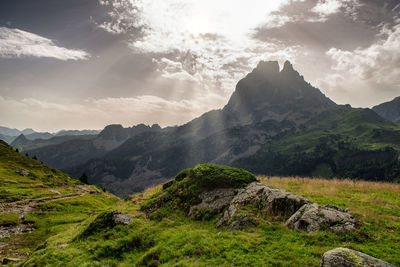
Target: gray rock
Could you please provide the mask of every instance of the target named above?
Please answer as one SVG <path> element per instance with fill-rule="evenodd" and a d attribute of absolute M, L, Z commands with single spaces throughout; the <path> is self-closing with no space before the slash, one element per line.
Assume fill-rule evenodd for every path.
<path fill-rule="evenodd" d="M 251 227 L 256 227 L 259 223 L 249 215 L 238 215 L 240 216 L 236 216 L 232 222 L 230 223 L 229 228 L 231 230 L 238 230 Z"/>
<path fill-rule="evenodd" d="M 263 184 L 257 182 L 253 182 L 244 188 L 239 190 L 230 203 L 229 207 L 225 210 L 223 214 L 216 224 L 217 228 L 219 226 L 231 224 L 231 221 L 241 207 L 249 204 L 254 205 L 256 209 L 261 210 L 266 216 L 282 218 L 288 218 L 305 204 L 310 203 L 310 201 L 303 197 L 291 193 L 281 189 L 272 189 Z"/>
<path fill-rule="evenodd" d="M 29 175 L 29 171 L 25 170 L 26 169 L 21 169 L 19 172 L 19 173 L 21 176 L 25 176 L 25 177 Z"/>
<path fill-rule="evenodd" d="M 201 199 L 201 203 L 197 205 L 192 206 L 189 211 L 189 217 L 193 218 L 197 218 L 205 212 L 210 212 L 214 214 L 220 213 L 225 208 L 229 205 L 237 193 L 237 189 L 229 188 L 222 188 L 206 192 L 200 193 L 199 198 Z"/>
<path fill-rule="evenodd" d="M 354 231 L 356 226 L 356 220 L 348 213 L 337 207 L 327 206 L 322 207 L 314 203 L 310 203 L 303 206 L 294 214 L 286 221 L 285 225 L 289 228 L 304 231 L 308 233 L 313 233 L 319 231 L 329 230 L 335 233 Z"/>
<path fill-rule="evenodd" d="M 345 248 L 336 248 L 327 252 L 323 254 L 321 263 L 321 267 L 368 267 L 372 266 L 377 267 L 395 267 L 388 263 L 363 253 L 353 250 Z"/>
<path fill-rule="evenodd" d="M 102 194 L 102 192 L 96 189 L 91 190 L 89 193 L 92 194 Z"/>
<path fill-rule="evenodd" d="M 115 225 L 128 225 L 132 223 L 133 219 L 131 216 L 120 211 L 114 211 L 112 214 L 112 220 Z"/>

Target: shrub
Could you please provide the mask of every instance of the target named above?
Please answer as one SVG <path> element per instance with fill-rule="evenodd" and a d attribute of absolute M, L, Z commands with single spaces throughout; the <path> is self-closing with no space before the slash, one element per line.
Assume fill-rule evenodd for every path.
<path fill-rule="evenodd" d="M 242 169 L 235 168 L 227 166 L 208 164 L 199 164 L 188 173 L 190 178 L 194 180 L 198 184 L 202 187 L 208 188 L 221 187 L 233 187 L 238 188 L 243 187 L 252 182 L 256 181 L 256 177 L 251 173 Z"/>

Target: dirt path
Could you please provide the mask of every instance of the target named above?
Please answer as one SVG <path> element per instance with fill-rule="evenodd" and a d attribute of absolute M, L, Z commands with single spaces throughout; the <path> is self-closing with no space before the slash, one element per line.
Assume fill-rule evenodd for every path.
<path fill-rule="evenodd" d="M 29 232 L 34 230 L 33 225 L 29 224 L 24 221 L 24 217 L 25 215 L 34 211 L 39 210 L 39 205 L 67 199 L 81 197 L 87 194 L 88 190 L 81 188 L 83 192 L 81 192 L 78 194 L 60 195 L 53 197 L 49 197 L 34 199 L 29 198 L 13 202 L 5 203 L 0 203 L 0 213 L 15 213 L 19 215 L 19 224 L 16 226 L 4 226 L 0 227 L 0 238 L 9 237 L 12 235 L 25 232 Z"/>
<path fill-rule="evenodd" d="M 56 195 L 39 198 L 27 198 L 12 202 L 4 203 L 0 203 L 0 213 L 15 213 L 19 215 L 19 224 L 15 226 L 0 226 L 0 239 L 10 237 L 17 234 L 25 233 L 34 231 L 35 229 L 33 224 L 25 222 L 24 217 L 27 214 L 40 210 L 40 205 L 63 200 L 81 197 L 92 192 L 93 188 L 83 185 L 79 185 L 73 188 L 76 193 L 72 194 L 63 194 L 53 189 L 47 189 Z M 27 257 L 29 253 L 18 253 L 15 251 L 9 249 L 21 240 L 19 240 L 22 236 L 12 239 L 11 243 L 7 241 L 3 242 L 0 242 L 0 265 L 6 261 L 12 260 L 7 264 L 17 264 L 23 259 Z M 73 189 L 68 187 L 67 187 L 67 189 Z"/>

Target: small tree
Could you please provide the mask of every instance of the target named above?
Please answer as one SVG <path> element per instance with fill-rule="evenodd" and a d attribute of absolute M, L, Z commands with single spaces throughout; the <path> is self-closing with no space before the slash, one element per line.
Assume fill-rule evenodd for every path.
<path fill-rule="evenodd" d="M 17 148 L 14 150 L 18 153 L 19 153 L 19 149 Z"/>
<path fill-rule="evenodd" d="M 36 154 L 35 157 L 34 155 L 32 159 L 37 160 Z"/>
<path fill-rule="evenodd" d="M 81 183 L 89 184 L 88 179 L 88 175 L 87 177 L 86 173 L 83 173 L 79 179 L 79 181 L 83 182 Z"/>

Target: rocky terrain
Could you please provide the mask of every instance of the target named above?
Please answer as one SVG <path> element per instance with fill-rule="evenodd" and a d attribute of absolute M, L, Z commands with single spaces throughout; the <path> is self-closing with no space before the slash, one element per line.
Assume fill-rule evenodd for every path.
<path fill-rule="evenodd" d="M 268 221 L 281 221 L 288 228 L 311 233 L 328 230 L 338 234 L 356 230 L 357 222 L 355 218 L 345 210 L 332 205 L 320 206 L 301 196 L 296 195 L 281 189 L 274 189 L 253 180 L 249 173 L 237 174 L 238 170 L 217 165 L 202 164 L 187 170 L 177 175 L 174 180 L 164 185 L 161 193 L 142 207 L 149 218 L 157 218 L 160 209 L 170 209 L 176 207 L 184 210 L 189 218 L 198 219 L 217 217 L 216 227 L 225 226 L 232 230 L 236 230 L 259 225 L 261 220 Z M 221 180 L 220 173 L 231 179 L 218 185 L 209 186 L 210 182 L 205 183 L 201 180 Z M 249 178 L 236 184 L 235 177 L 242 177 L 247 174 Z"/>

